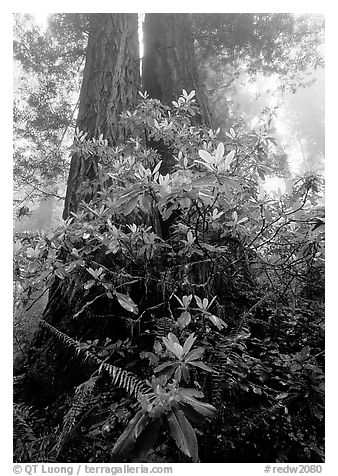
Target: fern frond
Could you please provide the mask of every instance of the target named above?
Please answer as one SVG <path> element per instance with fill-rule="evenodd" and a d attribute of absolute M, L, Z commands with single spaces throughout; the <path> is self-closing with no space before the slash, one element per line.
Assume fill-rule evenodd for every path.
<path fill-rule="evenodd" d="M 87 381 L 81 384 L 76 388 L 74 396 L 69 410 L 65 416 L 63 422 L 63 426 L 56 445 L 53 449 L 52 453 L 54 454 L 57 459 L 64 445 L 69 438 L 75 426 L 76 422 L 78 418 L 84 411 L 90 403 L 92 396 L 93 391 L 97 382 L 98 376 L 91 376 Z"/>
<path fill-rule="evenodd" d="M 151 401 L 154 397 L 153 390 L 149 387 L 132 373 L 110 364 L 104 362 L 89 351 L 82 348 L 80 343 L 57 329 L 42 319 L 39 324 L 59 340 L 72 349 L 77 355 L 82 357 L 84 361 L 89 360 L 95 365 L 99 367 L 99 372 L 105 371 L 111 378 L 113 385 L 123 389 L 131 396 L 141 401 L 145 396 Z"/>
<path fill-rule="evenodd" d="M 229 372 L 229 367 L 232 363 L 236 363 L 240 366 L 242 358 L 241 355 L 236 352 L 236 348 L 238 345 L 245 346 L 245 341 L 250 335 L 250 331 L 245 322 L 242 322 L 226 336 L 224 336 L 218 346 L 218 351 L 213 353 L 213 359 L 215 362 L 213 365 L 214 372 L 211 377 L 211 392 L 213 405 L 219 408 L 222 400 L 222 394 L 226 387 L 229 392 L 229 384 L 230 388 L 235 381 L 233 370 Z"/>
<path fill-rule="evenodd" d="M 244 340 L 250 336 L 250 329 L 248 328 L 246 320 L 242 319 L 240 323 L 233 329 L 231 331 L 224 339 L 224 343 L 228 345 L 232 343 L 240 340 Z"/>
<path fill-rule="evenodd" d="M 14 426 L 13 430 L 14 434 L 14 438 L 23 438 L 26 440 L 31 441 L 36 439 L 34 433 L 27 420 L 30 416 L 31 408 L 26 405 L 22 404 L 16 404 L 13 408 L 13 422 Z"/>
<path fill-rule="evenodd" d="M 57 439 L 54 429 L 52 432 L 45 435 L 39 438 L 34 442 L 33 442 L 31 446 L 30 451 L 32 455 L 31 461 L 38 463 L 55 463 L 55 459 L 53 456 L 53 449 L 55 445 L 55 442 Z"/>
<path fill-rule="evenodd" d="M 154 324 L 154 331 L 156 335 L 157 338 L 165 337 L 171 332 L 175 331 L 178 326 L 177 322 L 170 318 L 166 317 L 162 317 L 158 319 L 157 318 Z"/>
<path fill-rule="evenodd" d="M 30 424 L 28 421 L 31 414 L 31 408 L 23 404 L 15 404 L 13 408 L 13 427 L 14 449 L 14 453 L 16 461 L 21 461 L 22 457 L 25 456 L 24 460 L 25 459 L 30 458 L 30 454 L 29 447 L 31 443 L 36 441 L 36 437 Z"/>
<path fill-rule="evenodd" d="M 263 422 L 267 422 L 272 416 L 276 416 L 277 413 L 284 411 L 283 405 L 279 402 L 269 407 L 263 406 L 255 409 L 251 408 L 241 413 L 241 432 L 246 433 L 244 432 L 250 431 L 254 428 L 256 429 L 258 425 Z"/>

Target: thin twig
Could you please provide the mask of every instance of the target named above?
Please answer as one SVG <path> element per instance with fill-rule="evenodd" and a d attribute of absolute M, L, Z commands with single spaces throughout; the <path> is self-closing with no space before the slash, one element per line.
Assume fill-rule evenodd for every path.
<path fill-rule="evenodd" d="M 29 307 L 25 309 L 25 312 L 28 312 L 37 301 L 49 290 L 49 287 L 47 287 L 42 293 L 42 294 L 35 299 Z"/>
<path fill-rule="evenodd" d="M 85 309 L 91 305 L 97 300 L 102 297 L 106 296 L 106 293 L 103 293 L 97 296 L 92 300 L 85 303 L 82 307 L 77 313 L 73 315 L 73 318 L 75 318 L 82 314 Z"/>

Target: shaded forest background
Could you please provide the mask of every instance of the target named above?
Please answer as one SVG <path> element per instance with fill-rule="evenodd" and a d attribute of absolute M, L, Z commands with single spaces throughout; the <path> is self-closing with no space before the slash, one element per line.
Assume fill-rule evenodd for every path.
<path fill-rule="evenodd" d="M 283 75 L 273 61 L 269 64 L 246 65 L 244 57 L 247 53 L 245 41 L 249 31 L 250 15 L 240 22 L 232 40 L 234 44 L 238 36 L 242 35 L 243 49 L 236 60 L 219 57 L 207 43 L 203 46 L 207 52 L 200 59 L 201 74 L 215 120 L 214 126 L 228 128 L 238 124 L 248 130 L 257 126 L 268 116 L 272 118 L 272 128 L 283 158 L 283 168 L 294 175 L 312 171 L 324 172 L 324 69 L 315 63 L 322 64 L 324 52 L 323 36 L 316 37 L 318 53 L 310 61 L 306 55 L 312 55 L 311 42 L 304 47 L 297 45 L 300 51 L 305 52 L 303 59 L 296 58 L 293 66 L 284 66 Z M 19 159 L 15 174 L 18 185 L 15 190 L 15 227 L 16 231 L 29 230 L 49 230 L 51 222 L 59 225 L 63 207 L 61 198 L 65 196 L 67 169 L 60 157 L 67 157 L 67 148 L 71 143 L 77 114 L 78 98 L 84 64 L 86 34 L 78 30 L 71 38 L 74 42 L 65 60 L 63 51 L 70 40 L 67 35 L 61 39 L 65 44 L 55 46 L 54 57 L 62 57 L 62 62 L 57 71 L 52 67 L 48 80 L 40 57 L 33 58 L 35 64 L 24 66 L 26 59 L 20 60 L 21 52 L 14 60 L 15 116 L 15 130 L 21 140 L 15 142 L 16 154 Z M 46 41 L 44 62 L 48 62 L 48 53 L 52 54 L 53 46 L 47 44 L 60 41 L 59 37 L 42 40 L 45 35 L 53 35 L 53 24 L 49 26 L 50 32 L 43 33 L 45 26 L 37 23 L 34 17 L 17 17 L 14 35 L 25 35 L 21 41 L 29 41 L 30 55 L 34 55 L 39 43 Z M 30 157 L 32 148 L 39 161 L 46 152 L 51 136 L 58 164 L 56 170 L 49 164 L 40 166 L 54 170 L 48 176 L 48 186 L 31 176 L 20 177 L 20 160 L 26 171 L 27 165 L 24 160 L 25 151 Z M 262 44 L 263 29 L 256 37 L 246 39 L 253 42 L 250 61 L 256 60 Z M 285 188 L 285 184 L 274 176 L 267 185 L 267 189 Z M 268 34 L 273 38 L 276 19 L 272 20 Z M 25 121 L 25 134 L 20 133 L 20 119 Z M 229 24 L 236 23 L 236 15 L 232 14 Z M 271 38 L 269 48 L 275 47 Z M 47 187 L 55 187 L 52 194 Z M 236 48 L 230 43 L 229 50 Z M 22 199 L 26 208 L 21 208 Z M 52 154 L 48 148 L 47 157 Z M 205 55 L 210 57 L 206 62 Z"/>
<path fill-rule="evenodd" d="M 131 14 L 52 14 L 44 31 L 29 14 L 17 14 L 14 20 L 15 93 L 14 102 L 14 287 L 15 461 L 198 461 L 207 462 L 300 461 L 321 462 L 324 457 L 324 191 L 323 18 L 319 15 L 267 14 L 147 14 L 145 18 Z"/>

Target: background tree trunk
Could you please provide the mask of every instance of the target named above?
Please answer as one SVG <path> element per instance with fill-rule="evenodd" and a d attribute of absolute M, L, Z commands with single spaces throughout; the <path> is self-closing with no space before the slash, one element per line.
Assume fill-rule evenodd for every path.
<path fill-rule="evenodd" d="M 142 88 L 147 91 L 151 97 L 161 100 L 164 104 L 171 105 L 172 100 L 176 100 L 184 88 L 188 91 L 195 90 L 201 113 L 200 119 L 207 125 L 211 127 L 211 118 L 204 89 L 200 83 L 197 70 L 193 38 L 189 13 L 152 13 L 145 16 L 144 27 L 144 55 L 142 71 Z"/>
<path fill-rule="evenodd" d="M 121 125 L 119 115 L 124 111 L 134 106 L 140 84 L 139 69 L 138 24 L 137 14 L 91 14 L 90 19 L 90 28 L 84 73 L 80 96 L 77 126 L 80 131 L 87 132 L 87 139 L 97 138 L 101 135 L 112 145 L 125 139 L 126 132 Z M 72 158 L 68 181 L 63 218 L 67 219 L 71 211 L 76 211 L 78 204 L 83 197 L 82 186 L 85 180 L 90 180 L 95 176 L 96 170 L 95 160 L 82 158 L 75 154 Z"/>
<path fill-rule="evenodd" d="M 188 91 L 195 90 L 198 104 L 200 108 L 200 114 L 195 116 L 196 123 L 205 123 L 208 127 L 212 126 L 211 117 L 204 88 L 199 81 L 195 55 L 194 44 L 189 14 L 179 13 L 152 13 L 145 15 L 143 40 L 144 44 L 144 58 L 142 64 L 142 86 L 149 94 L 151 98 L 159 99 L 164 104 L 172 107 L 172 101 L 177 99 L 184 89 Z M 162 159 L 161 173 L 165 174 L 172 171 L 175 162 L 172 151 L 163 141 L 149 140 L 147 145 L 157 150 Z"/>

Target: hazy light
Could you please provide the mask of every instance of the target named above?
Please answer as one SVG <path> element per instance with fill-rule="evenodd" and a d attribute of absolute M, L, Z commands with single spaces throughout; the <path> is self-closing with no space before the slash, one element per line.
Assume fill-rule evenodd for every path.
<path fill-rule="evenodd" d="M 47 30 L 48 22 L 48 18 L 50 14 L 50 13 L 43 12 L 39 11 L 41 12 L 31 13 L 31 14 L 34 19 L 39 26 L 44 32 Z"/>
<path fill-rule="evenodd" d="M 143 13 L 139 13 L 138 16 L 138 29 L 139 49 L 140 65 L 139 63 L 140 70 L 140 74 L 142 78 L 142 61 L 144 52 L 143 37 L 143 24 L 145 16 L 145 14 Z"/>
<path fill-rule="evenodd" d="M 264 181 L 263 186 L 264 190 L 268 193 L 275 192 L 281 194 L 285 193 L 286 189 L 285 179 L 278 177 L 269 177 Z"/>

